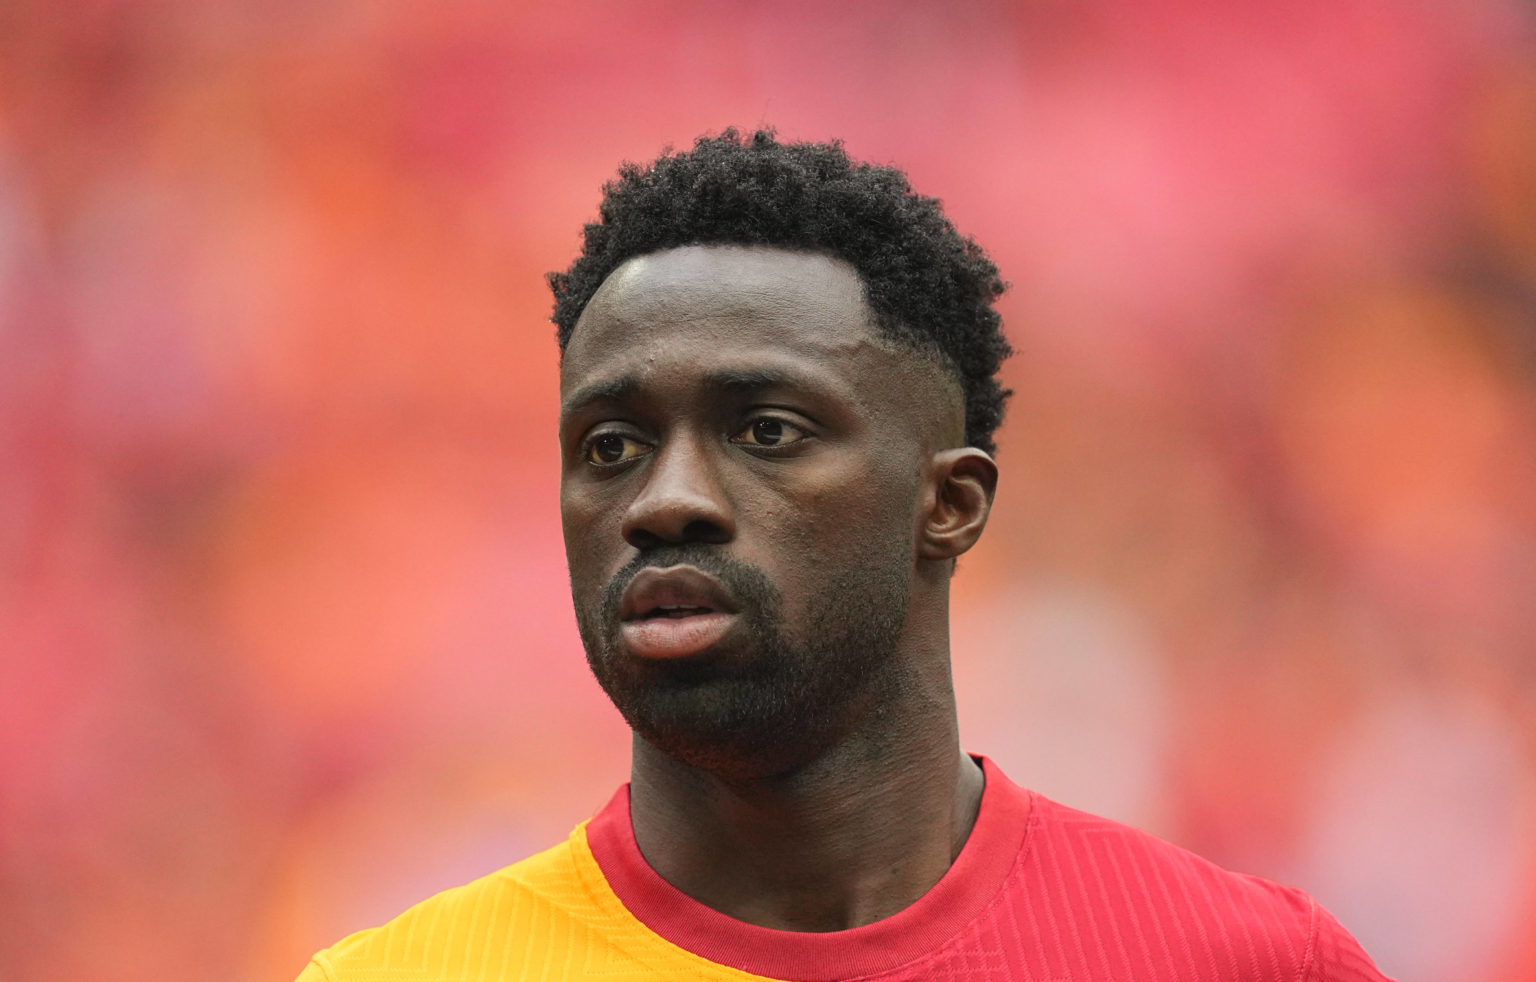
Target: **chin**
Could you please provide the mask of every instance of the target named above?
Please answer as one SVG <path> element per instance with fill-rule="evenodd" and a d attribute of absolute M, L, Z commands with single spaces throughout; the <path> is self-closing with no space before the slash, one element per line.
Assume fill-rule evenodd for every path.
<path fill-rule="evenodd" d="M 781 777 L 796 772 L 818 758 L 831 742 L 802 730 L 747 733 L 742 731 L 663 729 L 644 730 L 635 726 L 634 731 L 640 739 L 671 759 L 730 783 Z"/>
<path fill-rule="evenodd" d="M 832 678 L 809 679 L 781 670 L 761 677 L 661 682 L 652 677 L 651 684 L 631 689 L 604 687 L 634 732 L 647 744 L 674 760 L 729 781 L 760 779 L 790 774 L 814 761 L 856 726 L 870 700 L 866 698 L 868 686 L 860 684 L 817 685 Z"/>

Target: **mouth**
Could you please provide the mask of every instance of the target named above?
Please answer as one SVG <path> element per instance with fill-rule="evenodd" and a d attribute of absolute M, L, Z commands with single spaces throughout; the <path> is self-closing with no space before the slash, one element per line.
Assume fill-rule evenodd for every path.
<path fill-rule="evenodd" d="M 662 605 L 649 610 L 636 620 L 663 618 L 672 619 L 677 619 L 716 612 L 709 607 L 692 605 Z"/>
<path fill-rule="evenodd" d="M 649 659 L 675 659 L 700 654 L 719 642 L 736 623 L 738 617 L 731 595 L 718 580 L 691 566 L 665 568 L 646 568 L 636 575 L 624 592 L 620 608 L 620 634 L 626 648 L 636 656 Z"/>

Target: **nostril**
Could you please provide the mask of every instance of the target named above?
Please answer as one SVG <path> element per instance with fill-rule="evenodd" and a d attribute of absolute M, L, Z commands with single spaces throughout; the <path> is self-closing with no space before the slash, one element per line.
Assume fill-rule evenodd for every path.
<path fill-rule="evenodd" d="M 642 551 L 654 549 L 664 545 L 696 542 L 719 545 L 729 542 L 732 536 L 729 530 L 716 522 L 696 519 L 685 523 L 676 535 L 664 535 L 640 525 L 626 530 L 624 537 L 631 546 Z"/>
<path fill-rule="evenodd" d="M 665 544 L 666 540 L 645 528 L 637 528 L 628 531 L 625 537 L 627 542 L 633 547 L 639 550 L 644 551 L 657 548 Z"/>
<path fill-rule="evenodd" d="M 713 544 L 723 544 L 731 538 L 729 531 L 723 526 L 712 521 L 699 519 L 689 522 L 684 529 L 684 537 L 686 541 L 698 541 Z"/>

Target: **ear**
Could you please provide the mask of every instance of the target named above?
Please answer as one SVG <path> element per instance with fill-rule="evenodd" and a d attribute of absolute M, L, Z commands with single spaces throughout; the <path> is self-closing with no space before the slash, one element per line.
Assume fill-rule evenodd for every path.
<path fill-rule="evenodd" d="M 920 558 L 935 560 L 953 559 L 967 551 L 979 540 L 988 519 L 997 483 L 997 467 L 991 456 L 978 448 L 963 447 L 941 451 L 932 458 L 933 497 L 919 532 L 918 550 Z"/>

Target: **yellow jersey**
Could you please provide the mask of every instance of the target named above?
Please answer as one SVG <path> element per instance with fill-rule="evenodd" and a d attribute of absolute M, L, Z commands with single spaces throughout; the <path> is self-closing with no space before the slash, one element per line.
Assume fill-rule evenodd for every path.
<path fill-rule="evenodd" d="M 297 982 L 419 982 L 598 979 L 620 982 L 672 978 L 708 980 L 759 980 L 765 978 L 711 962 L 663 939 L 630 914 L 609 885 L 589 848 L 585 821 L 561 844 L 487 876 L 430 897 L 383 926 L 355 933 L 315 955 Z"/>

